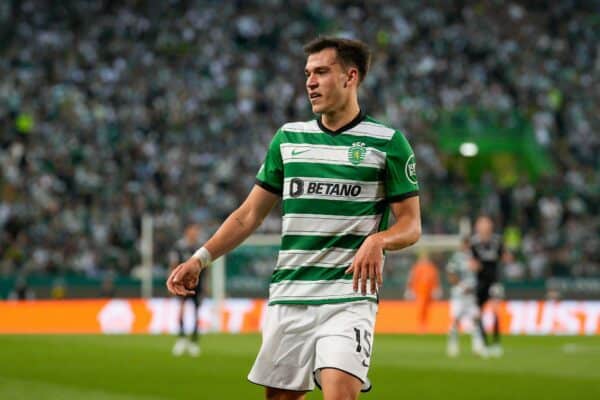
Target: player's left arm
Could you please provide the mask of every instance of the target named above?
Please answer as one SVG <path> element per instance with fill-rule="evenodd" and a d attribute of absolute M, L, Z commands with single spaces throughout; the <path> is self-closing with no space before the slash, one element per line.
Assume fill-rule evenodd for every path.
<path fill-rule="evenodd" d="M 417 242 L 421 235 L 421 222 L 419 196 L 413 196 L 398 202 L 389 204 L 396 219 L 395 223 L 386 230 L 371 235 L 367 237 L 355 255 L 352 265 L 347 269 L 346 273 L 353 273 L 353 289 L 358 292 L 359 280 L 361 293 L 366 294 L 367 279 L 370 281 L 370 293 L 376 293 L 377 289 L 382 283 L 382 274 L 383 254 L 384 250 L 399 250 L 407 247 Z"/>

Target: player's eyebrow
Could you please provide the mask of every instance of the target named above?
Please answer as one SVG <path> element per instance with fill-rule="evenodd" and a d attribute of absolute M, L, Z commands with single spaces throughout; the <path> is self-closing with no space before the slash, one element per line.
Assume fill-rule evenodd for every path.
<path fill-rule="evenodd" d="M 313 68 L 313 71 L 322 72 L 324 72 L 330 70 L 332 66 L 338 63 L 339 62 L 335 61 L 333 63 L 325 65 L 320 65 Z M 309 68 L 305 68 L 305 75 L 308 75 L 310 71 Z"/>

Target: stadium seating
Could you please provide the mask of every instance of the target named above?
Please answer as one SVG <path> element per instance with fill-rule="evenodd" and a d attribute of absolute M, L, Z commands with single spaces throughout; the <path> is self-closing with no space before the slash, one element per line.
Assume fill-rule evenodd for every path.
<path fill-rule="evenodd" d="M 487 210 L 504 225 L 507 242 L 518 256 L 506 279 L 521 280 L 560 276 L 600 276 L 600 164 L 597 28 L 599 18 L 585 2 L 554 1 L 542 6 L 527 7 L 499 2 L 467 2 L 461 10 L 444 1 L 434 8 L 422 2 L 367 1 L 361 8 L 337 0 L 317 7 L 315 1 L 202 2 L 190 7 L 187 2 L 117 2 L 97 1 L 13 2 L 0 10 L 0 274 L 7 276 L 23 273 L 99 275 L 109 271 L 126 276 L 140 261 L 138 240 L 143 212 L 155 215 L 155 260 L 159 269 L 165 267 L 168 252 L 189 220 L 201 221 L 210 230 L 245 197 L 250 188 L 272 134 L 285 121 L 311 118 L 304 89 L 302 44 L 319 31 L 361 38 L 373 46 L 374 62 L 361 94 L 364 108 L 374 116 L 406 132 L 417 155 L 425 233 L 457 233 L 460 218 Z M 498 174 L 483 174 L 475 185 L 460 168 L 452 168 L 451 155 L 441 150 L 436 126 L 441 113 L 471 107 L 502 113 L 518 110 L 531 122 L 536 144 L 551 156 L 557 173 L 534 180 L 523 177 L 506 183 Z M 261 229 L 265 232 L 278 232 L 280 219 L 272 214 Z"/>

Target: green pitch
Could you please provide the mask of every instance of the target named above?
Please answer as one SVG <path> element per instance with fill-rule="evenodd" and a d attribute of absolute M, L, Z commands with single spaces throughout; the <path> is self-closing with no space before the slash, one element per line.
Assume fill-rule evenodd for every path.
<path fill-rule="evenodd" d="M 263 399 L 263 389 L 245 380 L 260 343 L 259 335 L 207 335 L 202 340 L 203 355 L 195 359 L 188 357 L 175 358 L 169 353 L 175 338 L 166 336 L 0 336 L 0 399 L 71 400 L 246 399 Z M 463 355 L 454 360 L 445 357 L 445 338 L 440 336 L 380 336 L 376 337 L 370 377 L 375 386 L 371 393 L 362 395 L 362 399 L 392 399 L 489 400 L 523 399 L 532 400 L 579 399 L 600 399 L 600 337 L 506 337 L 504 358 L 483 360 L 470 355 L 467 338 L 462 339 Z M 321 398 L 320 391 L 315 391 L 307 397 L 312 400 Z"/>

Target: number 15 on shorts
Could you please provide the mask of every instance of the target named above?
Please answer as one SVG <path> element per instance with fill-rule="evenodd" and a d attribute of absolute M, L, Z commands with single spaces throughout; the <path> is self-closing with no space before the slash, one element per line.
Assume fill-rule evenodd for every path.
<path fill-rule="evenodd" d="M 354 328 L 356 344 L 356 352 L 359 353 L 363 352 L 366 358 L 366 359 L 362 361 L 364 367 L 369 367 L 368 361 L 371 355 L 371 351 L 372 333 L 366 330 L 362 330 L 358 328 Z"/>

